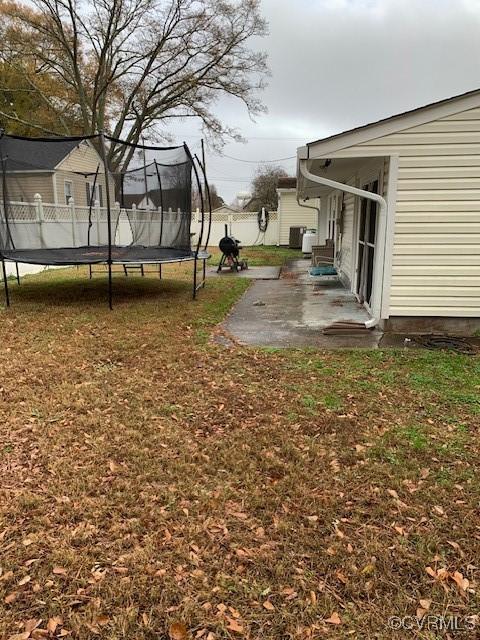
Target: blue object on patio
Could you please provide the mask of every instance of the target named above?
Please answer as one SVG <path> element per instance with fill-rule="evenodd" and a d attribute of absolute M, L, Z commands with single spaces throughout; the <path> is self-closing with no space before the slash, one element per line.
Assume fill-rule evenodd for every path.
<path fill-rule="evenodd" d="M 309 272 L 311 276 L 332 276 L 337 275 L 337 271 L 336 271 L 335 267 L 326 265 L 328 266 L 317 266 L 311 267 Z"/>

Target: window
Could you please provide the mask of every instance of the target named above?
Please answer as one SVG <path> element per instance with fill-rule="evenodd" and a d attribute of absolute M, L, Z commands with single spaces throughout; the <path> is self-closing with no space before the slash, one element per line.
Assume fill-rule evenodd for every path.
<path fill-rule="evenodd" d="M 73 196 L 73 185 L 72 181 L 66 180 L 64 182 L 64 191 L 65 203 L 69 205 L 70 198 L 74 197 Z"/>
<path fill-rule="evenodd" d="M 92 198 L 93 182 L 86 182 L 86 190 L 87 206 L 94 205 L 96 200 L 100 204 L 98 205 L 103 206 L 103 190 L 101 184 L 95 184 L 95 188 L 94 193 Z"/>

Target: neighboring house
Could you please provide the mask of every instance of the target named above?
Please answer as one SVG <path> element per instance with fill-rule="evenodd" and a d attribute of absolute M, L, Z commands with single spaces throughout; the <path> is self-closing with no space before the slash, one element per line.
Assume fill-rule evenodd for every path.
<path fill-rule="evenodd" d="M 278 245 L 288 245 L 289 241 L 290 227 L 294 227 L 303 226 L 307 228 L 317 228 L 319 224 L 319 203 L 318 199 L 313 198 L 308 201 L 304 201 L 300 200 L 301 206 L 297 201 L 297 178 L 286 177 L 284 178 L 279 178 L 277 191 L 278 195 L 278 218 L 279 222 L 278 235 Z M 322 228 L 322 232 L 318 239 L 319 244 L 325 242 L 325 232 Z"/>
<path fill-rule="evenodd" d="M 260 199 L 256 197 L 250 197 L 243 205 L 241 209 L 243 211 L 249 212 L 253 211 L 257 211 L 258 212 L 264 205 Z"/>
<path fill-rule="evenodd" d="M 328 220 L 335 219 L 334 239 L 337 267 L 344 283 L 382 324 L 392 329 L 445 330 L 470 333 L 480 329 L 480 90 L 476 90 L 313 142 L 298 150 L 298 192 L 300 197 L 319 197 L 321 202 L 321 227 L 326 228 Z M 348 191 L 352 186 L 382 195 L 387 204 L 385 214 L 380 205 Z M 340 184 L 320 184 L 325 178 Z"/>
<path fill-rule="evenodd" d="M 6 171 L 7 198 L 12 201 L 32 202 L 36 193 L 40 194 L 44 203 L 67 204 L 72 196 L 78 206 L 88 206 L 94 188 L 94 199 L 105 207 L 105 177 L 102 159 L 89 140 L 34 141 L 5 137 L 1 141 L 2 157 L 7 158 Z M 113 201 L 114 184 L 112 179 L 110 187 Z"/>
<path fill-rule="evenodd" d="M 229 206 L 225 204 L 217 208 L 212 211 L 212 214 L 219 215 L 224 214 L 226 215 L 235 213 L 239 213 L 240 210 Z"/>
<path fill-rule="evenodd" d="M 163 189 L 161 193 L 159 189 L 150 189 L 147 194 L 142 193 L 136 194 L 132 194 L 124 193 L 122 198 L 121 192 L 116 195 L 118 201 L 125 209 L 131 209 L 133 205 L 139 209 L 158 209 L 162 207 L 164 211 L 172 210 L 176 211 L 179 205 L 184 199 L 184 191 L 180 188 L 171 188 L 169 189 Z"/>

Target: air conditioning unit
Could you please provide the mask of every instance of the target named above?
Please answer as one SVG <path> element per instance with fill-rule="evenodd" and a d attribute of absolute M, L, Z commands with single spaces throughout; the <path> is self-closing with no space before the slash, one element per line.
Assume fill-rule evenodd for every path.
<path fill-rule="evenodd" d="M 294 249 L 302 249 L 303 234 L 307 231 L 305 226 L 296 226 L 294 227 L 290 227 L 289 232 L 289 248 Z"/>

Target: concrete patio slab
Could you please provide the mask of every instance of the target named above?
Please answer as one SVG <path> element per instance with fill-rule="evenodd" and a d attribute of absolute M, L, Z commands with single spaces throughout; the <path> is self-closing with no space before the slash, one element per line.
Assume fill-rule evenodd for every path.
<path fill-rule="evenodd" d="M 310 277 L 307 272 L 309 261 L 299 260 L 288 265 L 282 272 L 280 279 L 272 281 L 258 281 L 253 284 L 235 306 L 223 324 L 225 330 L 241 343 L 258 346 L 285 347 L 301 347 L 310 346 L 325 349 L 348 348 L 377 348 L 382 335 L 381 331 L 371 331 L 362 335 L 323 335 L 322 329 L 337 321 L 364 322 L 370 318 L 363 306 L 358 303 L 353 295 L 344 289 L 339 281 L 329 281 L 322 283 Z"/>
<path fill-rule="evenodd" d="M 213 277 L 233 278 L 242 277 L 257 280 L 274 280 L 278 279 L 280 275 L 281 267 L 277 266 L 252 266 L 245 270 L 236 272 L 229 269 L 225 269 L 218 273 L 216 267 L 209 267 L 207 271 L 207 277 Z"/>

